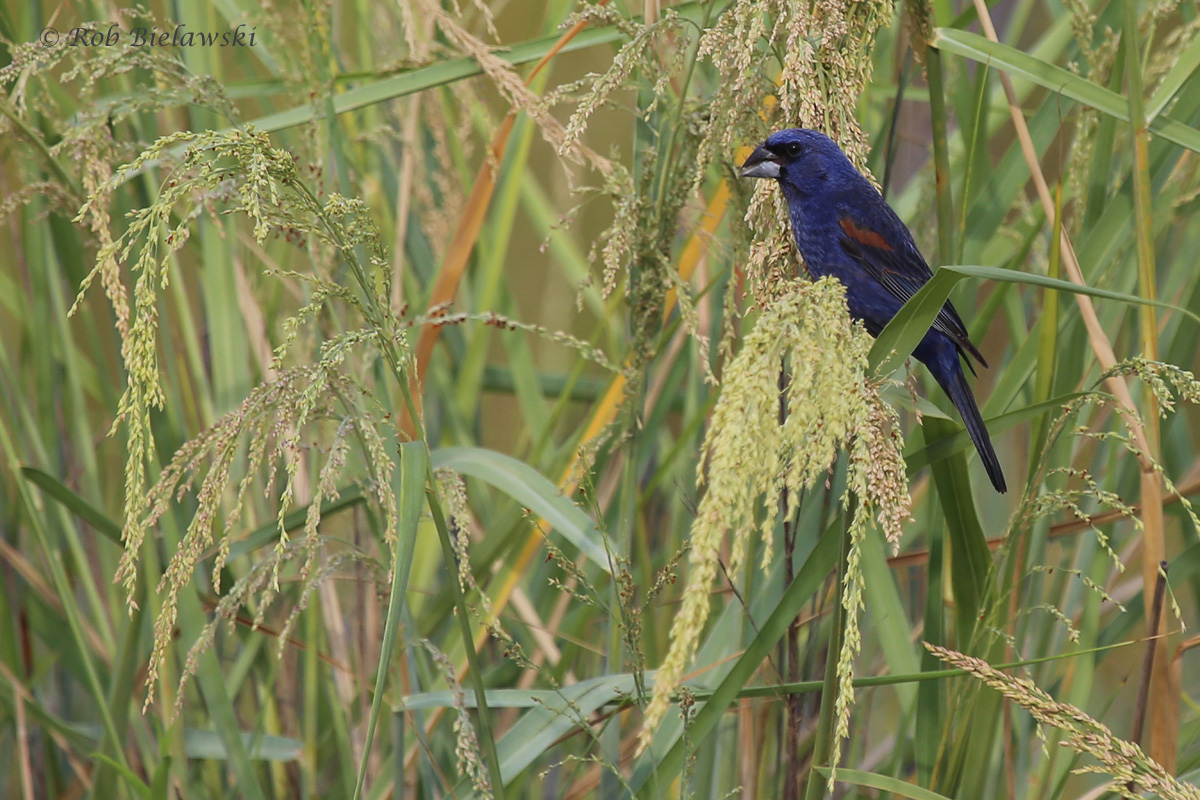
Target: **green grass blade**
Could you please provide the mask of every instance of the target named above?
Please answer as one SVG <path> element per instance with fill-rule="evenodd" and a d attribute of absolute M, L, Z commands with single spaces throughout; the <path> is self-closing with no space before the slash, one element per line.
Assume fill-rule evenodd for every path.
<path fill-rule="evenodd" d="M 424 489 L 427 472 L 427 451 L 423 441 L 402 443 L 396 456 L 393 477 L 393 486 L 398 495 L 398 511 L 397 540 L 391 566 L 392 584 L 377 668 L 375 685 L 354 795 L 355 800 L 361 797 L 370 757 L 374 734 L 382 713 L 384 692 L 399 629 L 418 532 L 418 524 L 425 505 Z"/>
<path fill-rule="evenodd" d="M 1059 343 L 1058 333 L 1059 313 L 1058 293 L 1049 292 L 1044 295 L 1042 310 L 1039 318 L 1040 328 L 1037 363 L 1034 384 L 1034 403 L 1046 401 L 1052 395 Z M 1062 187 L 1060 183 L 1056 192 L 1056 206 L 1051 238 L 1051 250 L 1048 268 L 1048 278 L 1057 279 L 1061 269 Z M 1049 430 L 1050 420 L 1044 419 L 1035 426 L 1029 455 L 1030 459 L 1028 473 L 1031 477 L 1036 474 L 1036 460 L 1040 458 Z"/>
<path fill-rule="evenodd" d="M 1175 59 L 1169 71 L 1161 80 L 1146 105 L 1145 112 L 1147 120 L 1151 122 L 1161 115 L 1184 86 L 1196 73 L 1200 66 L 1200 37 L 1193 37 L 1187 46 Z"/>
<path fill-rule="evenodd" d="M 449 574 L 448 586 L 453 599 L 460 636 L 466 655 L 467 665 L 477 704 L 479 737 L 490 780 L 495 792 L 504 785 L 499 757 L 497 751 L 491 712 L 487 704 L 481 665 L 474 641 L 470 612 L 456 570 L 457 559 L 446 521 L 432 483 L 433 474 L 427 469 L 426 497 L 436 528 L 446 570 Z"/>
<path fill-rule="evenodd" d="M 21 473 L 24 478 L 41 489 L 49 497 L 64 506 L 67 510 L 92 527 L 105 538 L 122 547 L 122 529 L 119 525 L 56 478 L 41 470 L 31 467 L 21 467 Z"/>
<path fill-rule="evenodd" d="M 507 786 L 565 735 L 589 724 L 589 717 L 606 705 L 624 703 L 636 689 L 632 674 L 616 674 L 582 681 L 557 691 L 523 692 L 489 691 L 485 695 L 490 706 L 496 698 L 496 705 L 502 706 L 507 702 L 513 703 L 510 707 L 528 707 L 532 709 L 521 717 L 505 734 L 497 746 L 504 782 Z M 411 699 L 419 703 L 429 703 L 431 707 L 448 698 L 441 692 Z M 450 796 L 465 797 L 470 793 L 470 785 L 464 778 L 454 788 Z M 477 707 L 476 699 L 467 694 L 466 700 L 469 707 Z"/>
<path fill-rule="evenodd" d="M 737 660 L 733 668 L 696 714 L 689 729 L 689 739 L 695 743 L 708 735 L 758 669 L 767 655 L 783 637 L 803 607 L 813 596 L 836 565 L 842 523 L 839 518 L 825 532 L 768 618 L 762 622 L 754 639 Z M 647 798 L 655 797 L 655 786 L 670 782 L 682 768 L 686 754 L 683 740 L 677 740 L 664 755 L 655 753 L 653 746 L 639 761 L 630 782 L 638 797 Z"/>
<path fill-rule="evenodd" d="M 885 376 L 900 366 L 924 336 L 954 287 L 962 278 L 972 277 L 995 281 L 1005 281 L 1145 306 L 1154 306 L 1178 312 L 1200 323 L 1200 316 L 1186 308 L 1126 293 L 1079 285 L 1065 280 L 1003 268 L 969 265 L 946 265 L 938 268 L 931 279 L 908 301 L 880 333 L 872 347 L 869 356 L 871 366 Z"/>
<path fill-rule="evenodd" d="M 939 763 L 939 755 L 946 723 L 944 716 L 947 710 L 946 690 L 941 683 L 930 681 L 918 686 L 916 707 L 914 756 L 917 778 L 924 785 L 931 784 Z M 942 645 L 948 641 L 944 609 L 944 538 L 945 524 L 940 505 L 930 504 L 926 528 L 926 544 L 929 554 L 925 576 L 923 620 L 923 641 Z M 940 661 L 922 646 L 920 662 L 922 671 L 928 673 L 936 671 L 940 666 Z"/>
<path fill-rule="evenodd" d="M 338 115 L 481 75 L 484 70 L 474 58 L 462 57 L 442 61 L 336 94 L 330 101 L 332 112 Z M 319 114 L 313 104 L 309 103 L 249 120 L 245 125 L 269 132 L 279 131 L 312 122 Z M 510 46 L 496 54 L 514 66 L 536 61 L 545 56 L 561 39 L 560 33 Z M 559 53 L 568 53 L 595 46 L 620 41 L 625 35 L 615 26 L 587 28 L 560 49 Z M 674 7 L 673 11 L 686 19 L 697 20 L 708 3 L 690 2 Z M 178 157 L 185 148 L 180 148 L 171 152 Z"/>
<path fill-rule="evenodd" d="M 958 642 L 969 642 L 980 614 L 988 580 L 991 558 L 971 488 L 965 454 L 961 451 L 948 458 L 934 462 L 932 468 L 940 503 L 946 522 L 951 555 L 950 564 L 950 579 L 956 603 Z M 931 418 L 923 421 L 927 439 L 938 440 L 958 431 L 955 423 Z"/>
<path fill-rule="evenodd" d="M 995 43 L 977 34 L 949 28 L 936 28 L 931 45 L 941 50 L 959 55 L 1004 71 L 1089 106 L 1125 122 L 1129 122 L 1128 101 L 1119 94 L 1057 66 L 1001 43 Z M 1149 125 L 1150 130 L 1163 138 L 1194 151 L 1200 152 L 1200 130 L 1160 113 Z"/>
<path fill-rule="evenodd" d="M 610 571 L 609 559 L 599 530 L 593 520 L 560 492 L 554 484 L 527 464 L 509 456 L 483 448 L 455 447 L 434 451 L 430 461 L 435 468 L 449 468 L 461 474 L 476 478 L 493 486 L 543 518 L 561 535 L 600 568 L 606 572 Z"/>
<path fill-rule="evenodd" d="M 290 738 L 245 731 L 240 734 L 240 740 L 248 752 L 250 759 L 257 761 L 288 762 L 297 760 L 301 755 L 302 745 L 299 741 Z M 198 759 L 225 760 L 231 758 L 224 739 L 213 732 L 186 728 L 183 733 L 185 750 L 189 758 Z"/>
<path fill-rule="evenodd" d="M 890 673 L 897 675 L 917 673 L 919 669 L 919 658 L 910 637 L 910 629 L 894 574 L 888 564 L 883 540 L 876 536 L 866 536 L 862 548 L 863 585 L 870 621 L 866 626 L 879 640 Z M 898 685 L 897 691 L 905 717 L 911 711 L 916 700 L 916 689 Z"/>
<path fill-rule="evenodd" d="M 918 447 L 911 448 L 905 455 L 906 463 L 910 475 L 920 469 L 962 451 L 972 449 L 973 445 L 966 430 L 958 425 L 952 425 L 948 430 L 954 431 L 932 441 L 926 440 Z M 987 429 L 994 435 L 1010 429 L 1025 422 L 1035 420 L 1044 415 L 1059 411 L 1070 401 L 1082 397 L 1084 393 L 1067 393 L 1043 402 L 1029 405 L 987 420 Z M 925 417 L 934 418 L 932 414 Z"/>
<path fill-rule="evenodd" d="M 914 785 L 893 777 L 859 770 L 838 768 L 835 778 L 838 783 L 843 783 L 870 788 L 878 789 L 916 800 L 950 800 L 945 796 L 921 787 Z M 816 771 L 827 778 L 832 775 L 832 770 L 826 767 L 815 767 Z"/>
<path fill-rule="evenodd" d="M 153 800 L 150 786 L 145 783 L 128 767 L 115 761 L 102 753 L 96 753 L 92 757 L 100 764 L 107 767 L 122 778 L 127 786 L 142 800 Z M 111 787 L 110 792 L 115 791 Z"/>

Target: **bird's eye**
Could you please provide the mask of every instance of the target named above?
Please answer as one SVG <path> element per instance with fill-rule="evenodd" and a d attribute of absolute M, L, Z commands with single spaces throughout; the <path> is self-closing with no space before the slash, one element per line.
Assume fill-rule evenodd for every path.
<path fill-rule="evenodd" d="M 802 145 L 793 141 L 785 146 L 785 153 L 790 158 L 794 158 L 798 156 L 802 153 L 803 149 Z"/>

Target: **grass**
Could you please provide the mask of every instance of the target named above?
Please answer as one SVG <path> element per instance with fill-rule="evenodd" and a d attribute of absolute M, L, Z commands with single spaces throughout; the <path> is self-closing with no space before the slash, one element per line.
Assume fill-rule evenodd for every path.
<path fill-rule="evenodd" d="M 1200 765 L 1195 628 L 1200 607 L 1195 360 L 1199 340 L 1200 20 L 1184 3 L 1020 0 L 1004 18 L 981 2 L 917 5 L 756 2 L 439 4 L 416 0 L 396 5 L 65 7 L 49 20 L 35 4 L 0 13 L 0 238 L 0 574 L 0 795 L 16 797 L 823 797 L 1026 798 L 1196 795 Z M 783 361 L 801 376 L 823 356 L 897 412 L 911 510 L 893 550 L 877 527 L 870 466 L 887 460 L 859 434 L 800 470 L 797 454 L 818 438 L 797 420 L 855 415 L 843 391 L 792 392 L 787 422 L 773 426 L 780 355 L 744 368 L 773 325 L 812 323 L 828 310 L 796 301 L 797 263 L 776 189 L 737 180 L 735 166 L 770 130 L 800 124 L 830 132 L 879 182 L 939 273 L 869 348 L 799 347 Z M 991 491 L 956 414 L 908 352 L 950 297 L 991 365 L 973 384 L 1010 482 L 1007 496 Z M 44 28 L 179 25 L 201 32 L 253 26 L 254 48 L 40 47 Z M 765 396 L 759 427 L 723 404 Z"/>

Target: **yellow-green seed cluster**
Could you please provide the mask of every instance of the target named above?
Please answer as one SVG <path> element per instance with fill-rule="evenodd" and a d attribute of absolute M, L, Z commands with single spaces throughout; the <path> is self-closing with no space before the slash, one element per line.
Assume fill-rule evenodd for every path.
<path fill-rule="evenodd" d="M 736 574 L 750 549 L 755 532 L 761 534 L 764 566 L 772 557 L 771 542 L 778 514 L 790 515 L 802 490 L 824 479 L 840 452 L 847 451 L 849 467 L 845 504 L 854 494 L 859 501 L 851 521 L 852 551 L 842 598 L 849 617 L 839 673 L 842 677 L 839 730 L 844 735 L 849 708 L 850 666 L 859 646 L 857 611 L 861 605 L 861 575 L 857 567 L 859 546 L 873 516 L 893 543 L 898 542 L 901 525 L 909 516 L 909 500 L 896 413 L 880 399 L 877 385 L 869 378 L 867 356 L 873 339 L 847 315 L 843 286 L 833 278 L 815 282 L 793 281 L 765 311 L 728 368 L 705 442 L 698 482 L 708 485 L 691 531 L 690 570 L 681 608 L 672 628 L 670 649 L 659 671 L 653 697 L 648 707 L 640 746 L 647 746 L 698 644 L 709 614 L 710 592 L 718 572 L 719 549 L 727 533 L 731 536 L 730 574 Z M 779 370 L 786 361 L 789 373 L 784 393 L 787 413 L 782 424 L 779 419 Z"/>
<path fill-rule="evenodd" d="M 1098 761 L 1097 765 L 1078 768 L 1077 772 L 1095 772 L 1112 776 L 1109 789 L 1125 797 L 1142 797 L 1130 791 L 1135 786 L 1149 793 L 1168 800 L 1200 800 L 1200 789 L 1178 780 L 1159 764 L 1144 753 L 1137 744 L 1118 738 L 1104 725 L 1075 706 L 1057 701 L 1029 680 L 1008 675 L 996 669 L 983 660 L 927 643 L 926 647 L 938 658 L 953 666 L 964 670 L 1024 708 L 1039 722 L 1066 732 L 1061 744 L 1078 753 L 1091 756 Z"/>

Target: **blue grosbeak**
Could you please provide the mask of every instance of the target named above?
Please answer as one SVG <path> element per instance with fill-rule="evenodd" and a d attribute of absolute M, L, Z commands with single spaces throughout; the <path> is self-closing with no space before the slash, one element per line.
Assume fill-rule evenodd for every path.
<path fill-rule="evenodd" d="M 740 176 L 777 179 L 787 203 L 795 240 L 809 271 L 815 277 L 834 276 L 845 286 L 849 313 L 876 337 L 910 297 L 933 276 L 907 228 L 871 183 L 857 170 L 833 140 L 823 134 L 805 129 L 785 129 L 772 134 L 746 160 Z M 996 491 L 1006 492 L 1004 475 L 959 360 L 969 355 L 986 367 L 986 362 L 970 340 L 965 326 L 952 304 L 946 302 L 913 354 L 923 362 L 958 410 Z"/>

